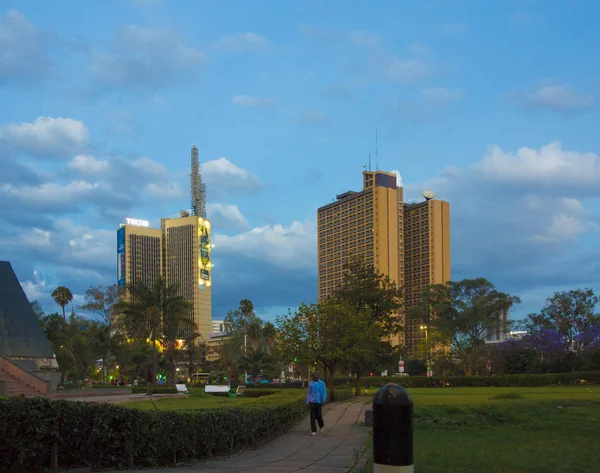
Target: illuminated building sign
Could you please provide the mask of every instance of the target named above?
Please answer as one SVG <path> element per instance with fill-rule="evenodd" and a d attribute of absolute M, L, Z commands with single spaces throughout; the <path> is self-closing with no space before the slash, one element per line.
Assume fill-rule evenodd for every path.
<path fill-rule="evenodd" d="M 211 286 L 211 269 L 212 265 L 211 260 L 210 223 L 203 219 L 199 219 L 198 224 L 198 235 L 199 241 L 198 241 L 199 273 L 199 286 Z"/>
<path fill-rule="evenodd" d="M 130 218 L 126 218 L 126 223 L 129 225 L 131 225 L 143 227 L 149 227 L 149 222 L 144 220 L 134 219 Z"/>

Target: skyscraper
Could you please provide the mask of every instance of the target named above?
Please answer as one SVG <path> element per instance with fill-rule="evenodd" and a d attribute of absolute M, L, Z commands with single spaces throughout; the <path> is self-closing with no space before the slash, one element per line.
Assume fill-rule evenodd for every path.
<path fill-rule="evenodd" d="M 194 144 L 191 150 L 191 207 L 192 215 L 201 217 L 205 220 L 207 218 L 206 211 L 206 185 L 203 183 L 201 174 L 199 171 L 199 162 L 198 149 L 195 144 Z"/>
<path fill-rule="evenodd" d="M 411 204 L 404 204 L 404 272 L 405 276 L 404 293 L 405 307 L 411 307 L 417 305 L 420 301 L 422 292 L 432 284 L 444 284 L 450 280 L 450 207 L 448 202 L 437 200 L 429 199 L 423 202 Z M 423 356 L 426 331 L 420 328 L 425 322 L 408 318 L 405 328 L 405 337 L 407 352 L 410 357 L 419 358 Z"/>
<path fill-rule="evenodd" d="M 399 288 L 404 288 L 405 306 L 409 307 L 418 303 L 422 290 L 430 284 L 443 283 L 450 279 L 449 203 L 443 201 L 431 200 L 417 204 L 403 204 L 403 188 L 397 186 L 396 175 L 380 171 L 363 171 L 363 190 L 358 192 L 351 191 L 338 195 L 336 201 L 318 209 L 318 299 L 327 298 L 342 282 L 344 264 L 357 257 L 394 281 Z M 406 333 L 399 336 L 398 343 L 405 344 L 411 355 L 418 356 L 416 351 L 418 343 L 424 335 L 419 328 L 421 324 L 409 321 L 406 325 Z"/>
<path fill-rule="evenodd" d="M 118 274 L 117 278 L 119 290 L 123 291 L 126 287 L 141 283 L 150 288 L 162 273 L 162 233 L 160 229 L 154 229 L 137 225 L 127 224 L 118 229 L 117 236 L 117 270 Z"/>
<path fill-rule="evenodd" d="M 191 216 L 172 219 L 163 218 L 161 222 L 163 241 L 163 259 L 164 276 L 168 285 L 179 284 L 179 295 L 192 302 L 193 306 L 190 312 L 190 317 L 195 323 L 196 329 L 203 339 L 207 339 L 210 335 L 212 318 L 211 297 L 212 273 L 210 230 L 210 221 L 197 216 Z M 181 335 L 183 339 L 191 335 L 193 331 L 189 330 Z"/>
<path fill-rule="evenodd" d="M 403 263 L 404 259 L 402 235 L 403 231 L 403 213 L 402 209 L 403 189 L 397 186 L 396 175 L 380 171 L 364 171 L 363 176 L 363 190 L 358 192 L 351 191 L 338 195 L 336 201 L 318 209 L 318 291 L 319 299 L 325 299 L 342 284 L 344 265 L 350 261 L 357 258 L 368 264 L 373 265 L 377 271 L 388 276 L 398 287 L 402 287 L 404 280 Z M 402 343 L 401 336 L 397 343 Z"/>

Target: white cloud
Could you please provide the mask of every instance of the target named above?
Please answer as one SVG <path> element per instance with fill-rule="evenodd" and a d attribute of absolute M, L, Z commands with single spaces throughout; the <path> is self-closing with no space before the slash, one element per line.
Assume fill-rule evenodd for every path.
<path fill-rule="evenodd" d="M 237 106 L 253 108 L 261 108 L 272 107 L 277 104 L 277 98 L 271 97 L 263 97 L 244 95 L 237 95 L 232 98 L 232 103 Z"/>
<path fill-rule="evenodd" d="M 247 220 L 241 212 L 237 205 L 225 204 L 217 204 L 219 203 L 212 204 L 208 203 L 207 206 L 207 215 L 212 224 L 213 231 L 214 230 L 228 229 L 241 230 L 247 229 L 249 225 Z"/>
<path fill-rule="evenodd" d="M 525 102 L 529 105 L 538 108 L 546 109 L 561 112 L 576 112 L 591 108 L 596 105 L 596 97 L 592 94 L 586 94 L 580 93 L 566 86 L 545 86 L 531 93 L 525 95 Z"/>
<path fill-rule="evenodd" d="M 538 150 L 525 147 L 520 148 L 514 153 L 505 152 L 497 146 L 492 147 L 481 161 L 473 165 L 472 170 L 489 180 L 514 185 L 523 185 L 543 187 L 553 186 L 558 187 L 569 186 L 570 191 L 582 193 L 592 192 L 600 196 L 600 156 L 590 152 L 585 153 L 563 150 L 559 142 L 554 142 L 542 147 Z"/>
<path fill-rule="evenodd" d="M 50 232 L 37 228 L 32 228 L 30 233 L 23 235 L 23 241 L 30 246 L 41 248 L 46 248 L 50 247 Z"/>
<path fill-rule="evenodd" d="M 86 181 L 74 181 L 64 186 L 54 183 L 45 183 L 39 186 L 27 186 L 17 187 L 6 184 L 0 187 L 0 195 L 4 194 L 4 198 L 15 198 L 19 203 L 44 208 L 66 204 L 76 206 L 83 201 L 96 198 L 100 199 L 113 195 L 113 191 L 110 185 L 104 182 L 91 183 Z"/>
<path fill-rule="evenodd" d="M 85 155 L 76 155 L 68 164 L 69 169 L 76 170 L 83 174 L 90 175 L 90 176 L 99 174 L 103 173 L 107 171 L 109 167 L 108 161 L 104 160 L 97 160 L 91 156 Z"/>
<path fill-rule="evenodd" d="M 166 167 L 162 164 L 152 160 L 146 157 L 142 157 L 135 160 L 130 163 L 132 167 L 139 170 L 151 175 L 160 176 L 164 176 L 168 174 Z"/>
<path fill-rule="evenodd" d="M 166 183 L 149 183 L 146 187 L 146 191 L 150 194 L 162 199 L 168 200 L 172 200 L 179 199 L 183 197 L 183 191 L 180 185 L 171 181 Z"/>
<path fill-rule="evenodd" d="M 312 224 L 295 221 L 287 228 L 280 225 L 270 225 L 254 228 L 247 232 L 232 237 L 220 234 L 214 236 L 215 245 L 219 252 L 242 254 L 246 257 L 261 262 L 267 262 L 275 266 L 289 269 L 308 270 L 313 271 L 316 266 L 316 230 Z"/>
<path fill-rule="evenodd" d="M 113 40 L 112 51 L 108 52 L 96 51 L 93 55 L 90 67 L 90 72 L 94 78 L 102 84 L 110 87 L 149 90 L 155 90 L 175 82 L 188 82 L 198 80 L 202 71 L 206 57 L 204 52 L 197 47 L 187 45 L 180 39 L 178 30 L 163 28 L 146 28 L 130 25 L 121 29 Z"/>
<path fill-rule="evenodd" d="M 207 183 L 207 186 L 211 195 L 216 195 L 231 192 L 255 192 L 261 188 L 262 184 L 259 178 L 248 170 L 242 169 L 232 163 L 226 157 L 222 157 L 215 160 L 204 162 L 200 164 L 200 171 L 204 179 Z"/>
<path fill-rule="evenodd" d="M 86 146 L 89 140 L 88 129 L 82 121 L 69 118 L 57 118 L 40 116 L 32 122 L 25 122 L 18 124 L 8 124 L 0 127 L 0 143 L 4 143 L 12 148 L 41 157 L 47 157 L 56 156 L 63 157 L 67 154 L 80 150 Z"/>
<path fill-rule="evenodd" d="M 410 82 L 423 79 L 431 75 L 433 71 L 432 66 L 422 59 L 414 58 L 409 58 L 391 57 L 383 64 L 381 72 L 385 78 L 395 82 Z"/>
<path fill-rule="evenodd" d="M 390 172 L 396 175 L 396 184 L 398 187 L 402 187 L 403 185 L 403 180 L 401 174 L 398 170 L 393 170 Z"/>
<path fill-rule="evenodd" d="M 50 61 L 47 56 L 45 44 L 39 32 L 27 19 L 23 14 L 15 10 L 8 10 L 4 16 L 0 15 L 0 82 L 5 81 L 36 81 L 44 78 L 50 67 Z"/>
<path fill-rule="evenodd" d="M 216 44 L 216 48 L 224 50 L 242 52 L 264 50 L 269 44 L 266 38 L 252 32 L 246 32 L 223 37 Z"/>

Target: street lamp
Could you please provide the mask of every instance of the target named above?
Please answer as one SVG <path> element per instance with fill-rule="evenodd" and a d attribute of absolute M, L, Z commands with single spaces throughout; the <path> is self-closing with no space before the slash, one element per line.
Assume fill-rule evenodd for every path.
<path fill-rule="evenodd" d="M 429 351 L 428 336 L 428 326 L 426 325 L 420 325 L 420 329 L 425 331 L 426 354 L 426 360 L 427 376 L 431 376 L 430 363 Z"/>

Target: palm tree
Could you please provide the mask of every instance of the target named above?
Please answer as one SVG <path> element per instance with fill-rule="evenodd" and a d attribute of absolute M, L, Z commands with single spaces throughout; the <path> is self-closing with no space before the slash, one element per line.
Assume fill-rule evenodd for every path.
<path fill-rule="evenodd" d="M 65 308 L 73 299 L 73 295 L 67 287 L 63 286 L 59 286 L 52 292 L 51 296 L 55 301 L 58 305 L 62 307 L 63 315 L 63 319 L 66 320 Z"/>
<path fill-rule="evenodd" d="M 157 363 L 156 346 L 157 340 L 163 340 L 169 350 L 178 338 L 184 338 L 183 334 L 186 329 L 193 329 L 195 324 L 191 316 L 190 311 L 193 306 L 191 302 L 178 294 L 179 284 L 167 285 L 166 280 L 160 276 L 150 287 L 140 282 L 128 285 L 128 295 L 127 300 L 122 300 L 116 305 L 117 313 L 122 314 L 123 323 L 129 337 L 145 340 L 150 339 L 152 346 L 153 354 L 152 358 L 153 384 L 155 384 Z"/>
<path fill-rule="evenodd" d="M 255 386 L 258 384 L 258 374 L 272 374 L 272 372 L 275 368 L 274 361 L 270 355 L 264 351 L 251 349 L 240 361 L 240 367 L 248 371 L 254 379 Z"/>

